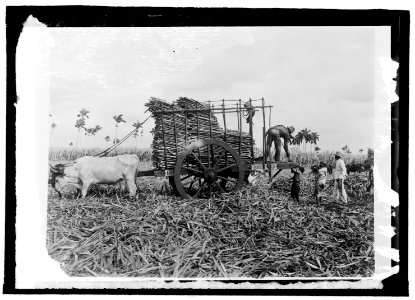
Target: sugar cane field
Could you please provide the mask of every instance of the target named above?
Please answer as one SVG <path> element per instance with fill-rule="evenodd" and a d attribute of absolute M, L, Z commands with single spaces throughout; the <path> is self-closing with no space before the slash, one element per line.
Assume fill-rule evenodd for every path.
<path fill-rule="evenodd" d="M 67 188 L 61 199 L 53 189 L 49 188 L 47 224 L 47 247 L 49 255 L 60 263 L 62 269 L 70 276 L 178 278 L 226 278 L 321 277 L 368 277 L 373 274 L 375 265 L 373 244 L 374 238 L 374 200 L 372 191 L 368 190 L 369 179 L 365 173 L 351 173 L 344 182 L 349 199 L 347 204 L 332 200 L 332 186 L 328 184 L 321 205 L 317 207 L 313 196 L 314 180 L 309 167 L 312 163 L 311 157 L 301 180 L 300 206 L 290 197 L 291 175 L 290 170 L 283 170 L 269 189 L 267 176 L 258 179 L 257 185 L 245 185 L 238 191 L 213 195 L 207 199 L 185 199 L 175 194 L 171 188 L 164 189 L 166 181 L 157 177 L 145 177 L 135 178 L 138 189 L 135 199 L 131 199 L 115 185 L 92 185 L 85 199 L 75 198 L 75 188 Z M 67 151 L 64 156 L 62 151 L 50 152 L 50 164 L 69 161 L 85 154 Z M 150 155 L 139 151 L 134 151 L 142 157 L 139 168 L 145 170 L 152 166 Z M 329 184 L 333 178 L 330 174 L 327 179 Z M 294 160 L 302 160 L 300 153 Z M 128 148 L 127 153 L 135 152 Z"/>

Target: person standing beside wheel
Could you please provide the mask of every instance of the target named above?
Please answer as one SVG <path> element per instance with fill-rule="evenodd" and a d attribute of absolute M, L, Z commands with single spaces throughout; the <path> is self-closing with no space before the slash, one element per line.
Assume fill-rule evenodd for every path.
<path fill-rule="evenodd" d="M 347 204 L 348 201 L 347 194 L 344 187 L 344 181 L 347 175 L 346 167 L 344 162 L 342 158 L 343 156 L 342 152 L 340 151 L 336 151 L 335 156 L 335 161 L 336 159 L 334 171 L 333 169 L 335 184 L 334 182 L 333 198 L 338 202 L 340 196 L 340 194 L 343 199 L 343 201 Z"/>

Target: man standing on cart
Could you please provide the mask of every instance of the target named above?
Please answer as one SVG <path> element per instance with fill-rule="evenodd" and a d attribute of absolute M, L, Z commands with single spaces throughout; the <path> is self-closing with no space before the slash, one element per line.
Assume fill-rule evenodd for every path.
<path fill-rule="evenodd" d="M 275 149 L 275 160 L 276 162 L 280 161 L 281 147 L 281 142 L 280 138 L 283 138 L 284 142 L 284 149 L 288 159 L 288 161 L 291 161 L 290 155 L 288 147 L 290 140 L 294 138 L 292 135 L 295 130 L 293 126 L 286 127 L 282 125 L 277 125 L 268 129 L 266 136 L 266 143 L 265 157 L 268 158 L 272 143 L 274 143 Z"/>

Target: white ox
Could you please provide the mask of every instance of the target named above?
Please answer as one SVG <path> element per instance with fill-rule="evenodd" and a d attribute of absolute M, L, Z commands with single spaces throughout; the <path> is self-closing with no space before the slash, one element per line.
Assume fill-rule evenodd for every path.
<path fill-rule="evenodd" d="M 73 185 L 77 187 L 77 189 L 82 191 L 82 198 L 85 198 L 88 189 L 91 184 L 115 184 L 125 180 L 131 197 L 135 196 L 137 189 L 135 181 L 136 175 L 138 169 L 139 159 L 137 155 L 133 154 L 127 154 L 111 157 L 97 157 L 87 156 L 79 158 L 75 162 L 68 164 L 58 164 L 53 167 L 51 165 L 51 180 L 52 185 L 60 196 L 64 187 L 68 185 Z"/>

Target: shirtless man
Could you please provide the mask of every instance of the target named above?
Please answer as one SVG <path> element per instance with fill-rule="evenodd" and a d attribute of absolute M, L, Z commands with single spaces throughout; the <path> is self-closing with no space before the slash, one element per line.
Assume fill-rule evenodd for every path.
<path fill-rule="evenodd" d="M 275 146 L 276 151 L 275 152 L 275 160 L 276 162 L 280 161 L 281 146 L 281 142 L 280 138 L 283 138 L 284 142 L 284 149 L 288 159 L 288 161 L 291 161 L 290 155 L 288 147 L 291 139 L 294 138 L 292 135 L 295 130 L 295 128 L 291 126 L 286 127 L 282 125 L 277 125 L 268 129 L 266 136 L 266 144 L 265 155 L 268 159 L 271 146 L 272 146 L 273 141 Z"/>

